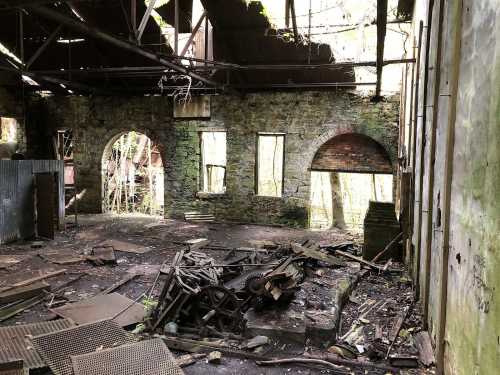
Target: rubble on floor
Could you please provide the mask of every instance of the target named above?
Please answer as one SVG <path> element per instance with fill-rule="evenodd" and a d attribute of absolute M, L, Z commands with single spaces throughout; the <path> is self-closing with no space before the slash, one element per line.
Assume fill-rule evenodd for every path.
<path fill-rule="evenodd" d="M 400 265 L 392 262 L 375 263 L 362 259 L 359 236 L 338 230 L 319 232 L 275 227 L 214 223 L 187 224 L 183 222 L 150 217 L 135 218 L 98 216 L 81 218 L 82 226 L 59 234 L 54 241 L 41 241 L 35 251 L 27 242 L 1 247 L 1 259 L 6 267 L 0 269 L 0 338 L 11 338 L 10 346 L 0 341 L 0 366 L 18 366 L 21 359 L 24 369 L 47 367 L 55 374 L 140 374 L 149 371 L 159 374 L 183 374 L 227 373 L 228 369 L 240 368 L 241 373 L 281 374 L 286 373 L 378 374 L 397 373 L 408 367 L 420 367 L 403 371 L 432 371 L 433 358 L 428 335 L 422 330 L 418 306 L 413 303 L 413 290 Z"/>

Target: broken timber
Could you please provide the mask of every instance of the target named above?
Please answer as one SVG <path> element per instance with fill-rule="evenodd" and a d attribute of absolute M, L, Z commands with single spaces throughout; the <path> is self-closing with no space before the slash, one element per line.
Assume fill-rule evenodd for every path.
<path fill-rule="evenodd" d="M 310 258 L 322 261 L 329 264 L 333 266 L 346 266 L 345 262 L 338 258 L 329 254 L 325 251 L 318 248 L 310 247 L 306 247 L 301 245 L 297 243 L 292 243 L 291 246 L 292 251 L 296 254 Z"/>

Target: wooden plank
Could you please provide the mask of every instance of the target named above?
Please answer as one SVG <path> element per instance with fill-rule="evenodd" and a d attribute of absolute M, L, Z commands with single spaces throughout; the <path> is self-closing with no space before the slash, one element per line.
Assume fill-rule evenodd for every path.
<path fill-rule="evenodd" d="M 360 257 L 355 256 L 349 253 L 341 251 L 342 250 L 336 250 L 336 252 L 335 253 L 340 255 L 351 260 L 356 261 L 364 265 L 368 266 L 373 269 L 380 271 L 381 269 L 379 266 L 369 261 L 367 261 Z"/>
<path fill-rule="evenodd" d="M 57 276 L 66 272 L 68 270 L 64 269 L 62 269 L 57 271 L 46 273 L 46 274 L 31 278 L 31 279 L 24 280 L 20 282 L 11 285 L 10 289 L 17 287 L 19 287 L 29 285 L 41 280 Z"/>
<path fill-rule="evenodd" d="M 329 254 L 326 252 L 322 251 L 312 248 L 308 248 L 296 243 L 292 243 L 291 246 L 293 252 L 298 255 L 302 255 L 310 258 L 322 261 L 331 265 L 338 266 L 346 266 L 345 262 L 338 258 Z"/>
<path fill-rule="evenodd" d="M 36 296 L 40 294 L 45 290 L 50 290 L 50 285 L 43 281 L 38 281 L 38 282 L 28 285 L 9 289 L 0 293 L 0 304 L 5 304 L 16 301 L 22 300 Z"/>

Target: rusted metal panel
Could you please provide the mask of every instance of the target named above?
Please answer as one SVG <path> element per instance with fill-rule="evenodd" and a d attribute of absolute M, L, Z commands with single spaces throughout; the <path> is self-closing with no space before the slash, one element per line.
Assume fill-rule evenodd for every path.
<path fill-rule="evenodd" d="M 64 162 L 60 160 L 22 160 L 18 161 L 6 160 L 0 160 L 0 244 L 15 240 L 19 238 L 28 238 L 33 235 L 35 231 L 34 182 L 34 173 L 47 172 L 53 172 L 57 173 L 57 188 L 56 192 L 57 196 L 59 225 L 64 223 L 65 210 L 64 195 Z"/>
<path fill-rule="evenodd" d="M 70 357 L 95 352 L 97 347 L 103 349 L 132 343 L 135 341 L 133 335 L 119 327 L 117 323 L 107 320 L 83 325 L 33 337 L 32 342 L 35 348 L 42 356 L 55 375 L 73 375 L 73 366 Z"/>
<path fill-rule="evenodd" d="M 34 348 L 29 340 L 29 337 L 53 332 L 72 327 L 74 324 L 68 320 L 64 319 L 30 324 L 12 326 L 0 327 L 0 343 L 3 343 L 0 347 L 0 363 L 8 362 L 14 359 L 22 359 L 26 368 L 34 369 L 46 367 L 45 362 Z"/>
<path fill-rule="evenodd" d="M 27 238 L 33 235 L 35 228 L 34 218 L 32 213 L 34 212 L 34 188 L 33 165 L 32 161 L 26 160 L 17 161 L 18 166 L 17 185 L 17 208 L 20 213 L 18 220 L 19 238 Z"/>
<path fill-rule="evenodd" d="M 55 184 L 55 174 L 50 172 L 48 173 L 35 173 L 36 189 L 36 194 L 37 224 L 36 226 L 38 235 L 42 237 L 53 239 L 54 237 L 54 219 L 56 207 L 55 206 L 56 193 Z"/>
<path fill-rule="evenodd" d="M 72 357 L 73 368 L 75 375 L 98 375 L 102 374 L 111 375 L 123 375 L 125 368 L 127 374 L 142 375 L 183 375 L 184 373 L 176 362 L 175 358 L 160 338 L 156 338 L 129 345 L 125 345 L 115 348 L 106 349 Z"/>
<path fill-rule="evenodd" d="M 0 243 L 15 240 L 18 236 L 19 232 L 17 222 L 17 214 L 18 214 L 16 197 L 17 187 L 17 174 L 18 170 L 16 161 L 0 161 L 0 239 Z"/>

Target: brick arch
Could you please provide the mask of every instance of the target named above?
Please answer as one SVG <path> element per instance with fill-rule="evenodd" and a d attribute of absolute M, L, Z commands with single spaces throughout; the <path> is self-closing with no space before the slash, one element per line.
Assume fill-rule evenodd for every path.
<path fill-rule="evenodd" d="M 388 154 L 380 144 L 371 138 L 365 135 L 356 133 L 346 133 L 336 136 L 327 141 L 319 148 L 314 157 L 311 166 L 311 170 L 317 170 L 341 172 L 376 173 L 392 173 L 392 166 Z"/>
<path fill-rule="evenodd" d="M 364 139 L 368 139 L 375 144 L 379 154 L 387 163 L 390 168 L 384 169 L 384 173 L 393 173 L 396 161 L 394 156 L 389 153 L 383 145 L 385 141 L 379 137 L 366 134 L 348 125 L 331 129 L 320 136 L 313 142 L 309 146 L 305 154 L 306 165 L 311 169 L 312 169 L 313 162 L 319 150 L 337 137 L 350 135 L 357 136 Z"/>

